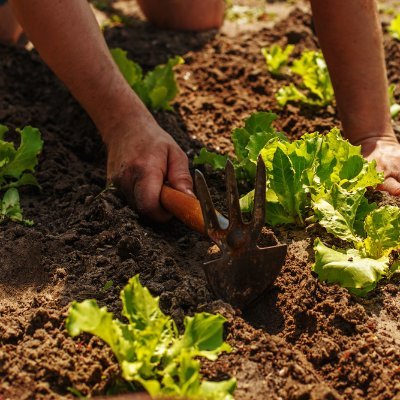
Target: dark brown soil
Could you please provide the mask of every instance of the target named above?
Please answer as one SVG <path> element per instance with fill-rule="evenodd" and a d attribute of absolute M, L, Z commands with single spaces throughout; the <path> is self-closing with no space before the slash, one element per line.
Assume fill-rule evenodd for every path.
<path fill-rule="evenodd" d="M 236 376 L 238 380 L 237 399 L 400 399 L 400 302 L 399 279 L 383 283 L 365 299 L 356 298 L 340 287 L 323 285 L 311 273 L 312 243 L 317 231 L 296 229 L 276 230 L 278 238 L 290 245 L 285 266 L 274 287 L 255 305 L 242 313 L 212 296 L 205 283 L 201 263 L 210 245 L 208 241 L 175 222 L 160 226 L 143 221 L 111 191 L 105 191 L 105 152 L 96 130 L 86 115 L 34 52 L 0 46 L 0 122 L 14 128 L 30 124 L 41 129 L 45 143 L 37 175 L 43 191 L 23 190 L 24 215 L 37 223 L 31 228 L 8 222 L 0 227 L 0 399 L 50 399 L 73 398 L 67 388 L 72 387 L 84 394 L 103 395 L 118 375 L 118 368 L 108 348 L 95 338 L 84 336 L 72 341 L 64 329 L 66 312 L 70 301 L 94 298 L 117 314 L 120 308 L 119 291 L 131 276 L 140 273 L 141 281 L 160 299 L 162 309 L 181 323 L 184 316 L 201 310 L 220 312 L 228 318 L 227 339 L 235 350 L 214 363 L 206 362 L 202 371 L 209 379 Z M 170 56 L 180 53 L 187 61 L 177 72 L 182 91 L 175 104 L 176 113 L 160 113 L 155 116 L 162 127 L 171 133 L 191 158 L 202 145 L 221 152 L 231 152 L 230 131 L 255 110 L 273 110 L 281 114 L 277 126 L 294 138 L 306 131 L 324 131 L 339 124 L 333 108 L 322 110 L 290 106 L 283 111 L 276 108 L 273 91 L 284 82 L 272 79 L 266 70 L 259 48 L 274 42 L 296 44 L 296 52 L 317 46 L 309 14 L 297 11 L 274 28 L 232 36 L 217 33 L 187 34 L 159 31 L 138 20 L 132 20 L 128 27 L 114 27 L 105 32 L 111 47 L 122 47 L 146 69 L 164 61 Z M 386 39 L 390 81 L 399 82 L 400 44 Z M 206 172 L 215 198 L 220 202 L 223 192 L 222 175 Z M 104 283 L 113 280 L 112 289 L 104 290 Z M 396 201 L 389 196 L 383 196 L 386 202 Z"/>

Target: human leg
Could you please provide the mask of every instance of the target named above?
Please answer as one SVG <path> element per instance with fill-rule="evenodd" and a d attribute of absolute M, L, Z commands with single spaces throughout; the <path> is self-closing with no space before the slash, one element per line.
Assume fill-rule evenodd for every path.
<path fill-rule="evenodd" d="M 140 7 L 147 18 L 151 22 L 155 25 L 161 28 L 182 30 L 201 31 L 218 28 L 222 25 L 224 16 L 225 6 L 225 0 L 164 0 L 160 2 L 159 0 L 137 0 Z"/>
<path fill-rule="evenodd" d="M 10 44 L 17 44 L 23 32 L 22 28 L 16 19 L 13 13 L 9 4 L 4 0 L 0 0 L 0 42 Z"/>

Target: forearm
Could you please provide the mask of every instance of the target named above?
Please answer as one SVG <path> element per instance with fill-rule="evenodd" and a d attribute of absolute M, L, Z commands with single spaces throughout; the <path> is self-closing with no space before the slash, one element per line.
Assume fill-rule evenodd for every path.
<path fill-rule="evenodd" d="M 394 136 L 392 128 L 389 108 L 388 91 L 384 56 L 382 34 L 374 0 L 311 0 L 314 18 L 320 44 L 327 62 L 335 92 L 337 103 L 342 124 L 345 134 L 353 143 L 357 143 L 369 137 L 384 136 Z"/>
<path fill-rule="evenodd" d="M 108 49 L 92 12 L 87 2 L 80 0 L 11 0 L 12 6 L 21 24 L 43 59 L 64 83 L 89 114 L 101 131 L 107 131 L 127 114 L 148 112 L 125 81 L 111 57 Z"/>

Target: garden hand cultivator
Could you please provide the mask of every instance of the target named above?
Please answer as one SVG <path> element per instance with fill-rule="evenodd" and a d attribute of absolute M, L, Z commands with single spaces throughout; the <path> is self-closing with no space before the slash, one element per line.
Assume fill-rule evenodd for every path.
<path fill-rule="evenodd" d="M 226 165 L 226 182 L 229 216 L 229 220 L 215 210 L 208 188 L 203 175 L 200 171 L 195 170 L 195 183 L 198 200 L 190 196 L 164 185 L 161 195 L 161 203 L 165 208 L 189 227 L 207 236 L 214 241 L 221 251 L 221 256 L 217 259 L 205 263 L 203 267 L 209 284 L 213 292 L 219 297 L 235 306 L 242 308 L 251 303 L 273 284 L 283 265 L 287 251 L 287 246 L 283 244 L 262 248 L 258 247 L 257 242 L 264 224 L 265 215 L 266 172 L 263 160 L 259 157 L 257 166 L 253 213 L 251 221 L 247 223 L 243 222 L 239 202 L 239 197 L 233 165 L 229 160 Z"/>

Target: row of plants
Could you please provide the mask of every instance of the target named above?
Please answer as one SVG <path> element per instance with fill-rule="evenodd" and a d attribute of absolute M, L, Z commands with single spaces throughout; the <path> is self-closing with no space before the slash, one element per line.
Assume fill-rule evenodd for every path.
<path fill-rule="evenodd" d="M 279 76 L 283 74 L 295 74 L 301 78 L 301 84 L 299 88 L 294 83 L 281 87 L 276 94 L 276 98 L 279 105 L 284 106 L 289 102 L 298 102 L 314 106 L 325 106 L 333 102 L 334 94 L 327 67 L 321 52 L 311 51 L 304 51 L 299 59 L 291 61 L 290 57 L 294 49 L 294 45 L 289 45 L 283 48 L 278 45 L 273 45 L 269 48 L 262 48 L 262 53 L 265 58 L 268 71 L 274 76 Z M 26 127 L 22 130 L 17 130 L 21 136 L 21 144 L 17 150 L 11 142 L 3 140 L 8 128 L 0 124 L 0 145 L 2 149 L 0 156 L 0 190 L 5 191 L 1 202 L 0 217 L 0 222 L 9 219 L 31 225 L 32 221 L 24 219 L 22 215 L 17 187 L 27 185 L 39 186 L 32 173 L 37 165 L 37 156 L 41 152 L 43 143 L 40 138 L 40 133 L 36 128 Z M 145 74 L 139 64 L 129 59 L 126 51 L 117 48 L 110 50 L 113 58 L 128 83 L 148 108 L 154 111 L 163 110 L 172 111 L 171 103 L 179 91 L 174 72 L 174 67 L 184 62 L 182 58 L 178 56 L 169 59 L 165 65 L 159 65 Z M 395 85 L 390 85 L 389 90 L 392 118 L 400 112 L 400 105 L 396 103 L 394 95 L 395 91 Z M 395 38 L 400 37 L 400 16 L 392 21 L 389 30 Z M 221 156 L 220 161 L 220 167 L 226 158 Z M 22 159 L 22 164 L 18 165 Z"/>
<path fill-rule="evenodd" d="M 250 185 L 254 182 L 257 159 L 259 155 L 264 159 L 267 174 L 266 209 L 265 221 L 269 226 L 286 225 L 295 225 L 303 227 L 311 223 L 318 223 L 334 236 L 348 244 L 346 248 L 327 247 L 320 239 L 316 239 L 314 246 L 316 261 L 313 268 L 321 280 L 342 285 L 354 294 L 364 295 L 375 288 L 377 283 L 385 276 L 390 277 L 400 266 L 391 253 L 400 247 L 399 208 L 391 206 L 377 207 L 376 203 L 369 203 L 365 195 L 367 188 L 374 188 L 383 182 L 383 174 L 377 171 L 375 161 L 368 162 L 361 154 L 361 147 L 352 145 L 342 138 L 339 130 L 335 128 L 325 135 L 314 133 L 306 133 L 300 139 L 290 142 L 283 132 L 279 132 L 272 126 L 277 116 L 270 112 L 258 112 L 246 119 L 244 127 L 234 129 L 231 136 L 236 157 L 232 161 L 238 176 Z M 224 167 L 228 157 L 210 152 L 203 148 L 194 161 L 195 165 L 207 164 L 217 170 Z M 242 212 L 250 212 L 253 206 L 254 190 L 241 197 L 240 201 Z"/>
<path fill-rule="evenodd" d="M 334 92 L 327 66 L 321 51 L 304 50 L 298 59 L 291 59 L 291 55 L 294 49 L 294 45 L 287 45 L 285 48 L 275 44 L 267 48 L 262 48 L 261 51 L 266 61 L 267 69 L 272 76 L 277 77 L 284 75 L 288 75 L 297 76 L 300 81 L 299 87 L 293 83 L 280 87 L 276 93 L 276 99 L 278 104 L 283 107 L 290 102 L 319 107 L 324 107 L 334 102 Z M 400 106 L 395 99 L 396 84 L 390 84 L 388 90 L 391 117 L 394 118 L 400 113 Z"/>
<path fill-rule="evenodd" d="M 330 233 L 348 244 L 345 248 L 329 247 L 318 238 L 314 242 L 315 260 L 313 269 L 322 281 L 339 283 L 357 295 L 363 295 L 374 289 L 379 280 L 394 273 L 398 267 L 395 251 L 400 245 L 399 223 L 400 209 L 392 206 L 377 207 L 376 203 L 369 203 L 365 195 L 367 187 L 376 187 L 383 179 L 374 161 L 368 162 L 363 158 L 359 147 L 353 146 L 341 137 L 339 130 L 334 129 L 325 136 L 318 133 L 304 134 L 301 139 L 290 142 L 284 133 L 276 130 L 273 124 L 277 117 L 274 113 L 259 112 L 246 119 L 244 127 L 235 129 L 231 134 L 236 157 L 232 160 L 238 177 L 250 184 L 254 181 L 257 158 L 261 155 L 265 163 L 268 177 L 266 196 L 266 223 L 272 226 L 292 224 L 303 227 L 316 221 Z M 94 299 L 71 303 L 65 327 L 73 337 L 85 332 L 98 336 L 110 346 L 119 363 L 122 376 L 131 391 L 146 390 L 152 397 L 173 396 L 202 399 L 231 400 L 236 386 L 235 379 L 213 382 L 205 380 L 200 372 L 201 366 L 200 356 L 215 361 L 222 352 L 230 352 L 231 348 L 223 339 L 223 327 L 225 320 L 222 316 L 202 313 L 184 319 L 184 332 L 180 333 L 174 321 L 160 310 L 158 302 L 140 282 L 136 275 L 121 291 L 123 321 L 117 319 L 104 307 L 100 308 Z M 38 129 L 27 127 L 17 131 L 21 138 L 19 147 L 3 139 L 8 129 L 0 124 L 0 188 L 4 193 L 1 203 L 0 218 L 32 224 L 30 220 L 24 220 L 19 202 L 18 187 L 25 185 L 39 186 L 33 174 L 43 144 Z M 300 88 L 292 84 L 280 89 L 277 94 L 278 103 L 283 106 L 289 101 L 298 101 L 315 106 L 324 106 L 333 101 L 333 91 L 325 63 L 320 52 L 305 51 L 299 60 L 289 61 L 293 47 L 262 49 L 270 71 L 274 76 L 284 73 L 297 74 L 302 79 Z M 147 107 L 153 110 L 171 110 L 171 102 L 179 91 L 173 69 L 184 61 L 177 56 L 145 74 L 138 64 L 128 59 L 125 50 L 115 49 L 110 51 L 125 78 Z M 215 169 L 225 168 L 227 157 L 203 149 L 193 162 L 197 165 L 208 164 Z M 253 205 L 254 191 L 250 191 L 240 199 L 242 212 L 251 212 Z"/>
<path fill-rule="evenodd" d="M 184 319 L 184 333 L 179 333 L 175 322 L 161 311 L 158 298 L 153 298 L 147 289 L 140 284 L 139 277 L 135 275 L 120 293 L 123 306 L 122 315 L 127 322 L 114 319 L 112 314 L 104 307 L 100 309 L 95 300 L 88 300 L 71 304 L 65 326 L 72 337 L 84 332 L 90 333 L 99 337 L 110 346 L 119 363 L 126 385 L 122 385 L 124 390 L 135 391 L 146 390 L 152 397 L 167 396 L 182 397 L 195 399 L 232 400 L 236 384 L 235 379 L 215 382 L 205 380 L 200 372 L 201 364 L 199 357 L 216 360 L 221 353 L 231 351 L 230 347 L 223 339 L 223 326 L 226 321 L 222 316 L 205 313 L 199 313 Z M 0 223 L 7 219 L 33 226 L 33 221 L 23 218 L 19 197 L 18 187 L 29 185 L 40 188 L 34 173 L 43 144 L 39 130 L 29 126 L 15 131 L 20 137 L 19 146 L 15 146 L 12 140 L 4 140 L 9 128 L 0 124 L 0 190 L 3 195 L 0 201 Z M 178 91 L 173 68 L 184 61 L 179 57 L 175 57 L 144 75 L 140 66 L 126 57 L 126 52 L 120 49 L 115 49 L 110 52 L 127 81 L 148 108 L 155 110 L 171 110 L 170 102 L 174 99 Z M 70 388 L 71 393 L 84 398 L 76 389 Z M 110 389 L 119 392 L 122 388 L 118 385 Z M 113 284 L 109 281 L 104 291 Z"/>
<path fill-rule="evenodd" d="M 39 130 L 30 126 L 14 131 L 20 136 L 20 142 L 17 148 L 11 140 L 6 140 L 6 135 L 9 130 L 6 126 L 0 124 L 0 223 L 9 220 L 27 225 L 33 225 L 33 221 L 23 217 L 23 212 L 20 203 L 19 187 L 28 186 L 40 187 L 34 175 L 35 169 L 38 163 L 38 157 L 42 150 L 43 144 Z M 183 59 L 179 56 L 169 59 L 167 64 L 158 66 L 144 75 L 140 65 L 128 59 L 124 50 L 114 49 L 110 52 L 126 80 L 148 108 L 154 111 L 163 110 L 173 110 L 170 104 L 178 92 L 178 87 L 173 68 L 178 65 L 183 63 Z"/>

